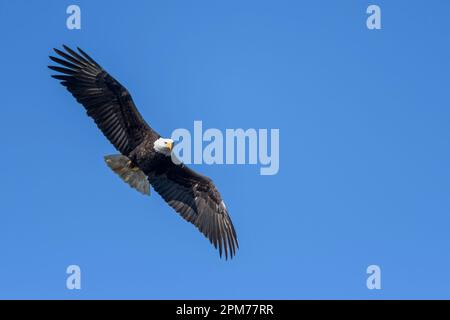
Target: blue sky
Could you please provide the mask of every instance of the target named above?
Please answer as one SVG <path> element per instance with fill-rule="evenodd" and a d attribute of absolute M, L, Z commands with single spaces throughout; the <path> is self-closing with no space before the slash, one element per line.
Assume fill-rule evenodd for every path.
<path fill-rule="evenodd" d="M 449 1 L 331 1 L 122 1 L 0 1 L 0 24 L 2 39 L 0 85 L 2 89 L 0 216 L 0 298 L 161 298 L 297 299 L 302 298 L 450 298 L 449 258 L 450 195 L 450 80 L 450 30 L 448 26 Z M 130 91 L 138 107 L 151 126 L 166 137 L 176 128 L 192 129 L 194 120 L 202 120 L 204 128 L 280 128 L 280 172 L 274 176 L 260 176 L 258 166 L 191 166 L 214 180 L 225 200 L 237 230 L 241 249 L 232 261 L 221 260 L 207 241 L 169 208 L 157 194 L 145 198 L 119 180 L 104 164 L 103 155 L 117 153 L 74 100 L 50 75 L 48 55 L 63 43 L 84 48 Z M 382 9 L 382 31 L 369 31 L 366 27 L 366 7 L 377 3 Z M 366 266 L 378 264 L 382 271 L 382 291 L 366 289 Z M 82 290 L 66 290 L 66 268 L 73 263 L 82 269 Z M 77 3 L 82 9 L 82 30 L 66 29 L 66 7 Z"/>

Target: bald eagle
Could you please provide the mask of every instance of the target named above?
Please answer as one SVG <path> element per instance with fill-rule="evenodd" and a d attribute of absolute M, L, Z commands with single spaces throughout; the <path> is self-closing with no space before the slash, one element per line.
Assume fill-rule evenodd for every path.
<path fill-rule="evenodd" d="M 137 109 L 129 92 L 84 51 L 79 48 L 77 52 L 64 45 L 65 51 L 53 49 L 59 57 L 50 56 L 51 60 L 60 65 L 48 67 L 59 74 L 51 76 L 64 86 L 86 110 L 88 116 L 92 118 L 104 135 L 121 154 L 105 156 L 106 164 L 128 184 L 143 194 L 150 195 L 150 185 L 177 212 L 186 220 L 196 226 L 200 232 L 204 234 L 219 252 L 221 258 L 223 250 L 226 259 L 234 256 L 238 247 L 237 237 L 233 224 L 220 194 L 211 179 L 190 169 L 183 164 L 172 160 L 171 155 L 174 142 L 170 139 L 163 138 L 147 124 Z"/>

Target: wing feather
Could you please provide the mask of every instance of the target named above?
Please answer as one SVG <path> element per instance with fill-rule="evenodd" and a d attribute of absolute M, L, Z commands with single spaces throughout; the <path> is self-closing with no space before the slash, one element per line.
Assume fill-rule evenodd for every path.
<path fill-rule="evenodd" d="M 210 179 L 197 173 L 183 165 L 174 165 L 168 157 L 168 169 L 160 173 L 151 172 L 147 173 L 149 180 L 155 191 L 159 193 L 166 202 L 187 221 L 195 225 L 201 233 L 206 236 L 214 247 L 218 248 L 220 256 L 225 255 L 225 258 L 232 258 L 236 253 L 236 249 L 239 247 L 235 230 L 233 224 L 226 208 L 224 205 L 220 194 L 213 183 Z"/>
<path fill-rule="evenodd" d="M 55 66 L 49 66 L 50 69 L 59 73 L 51 76 L 60 81 L 76 99 L 80 103 L 85 107 L 88 116 L 94 119 L 96 124 L 106 137 L 122 154 L 127 155 L 149 135 L 158 136 L 143 119 L 136 107 L 128 91 L 87 54 L 79 48 L 77 52 L 64 45 L 65 52 L 54 48 L 54 50 L 60 57 L 49 56 L 51 60 L 59 65 Z"/>

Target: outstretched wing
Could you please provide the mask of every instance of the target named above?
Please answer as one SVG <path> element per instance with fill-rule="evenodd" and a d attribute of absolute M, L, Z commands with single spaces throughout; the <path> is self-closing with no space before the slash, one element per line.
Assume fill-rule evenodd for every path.
<path fill-rule="evenodd" d="M 124 155 L 128 155 L 149 134 L 157 135 L 142 118 L 135 105 L 130 94 L 122 85 L 106 72 L 103 68 L 78 47 L 79 54 L 66 46 L 63 46 L 66 52 L 55 49 L 54 50 L 61 58 L 50 56 L 50 59 L 62 66 L 49 66 L 49 68 L 60 73 L 51 77 L 61 80 L 61 84 L 67 88 L 81 105 L 85 107 L 89 116 L 93 118 L 97 125 L 110 142 Z"/>
<path fill-rule="evenodd" d="M 193 224 L 207 237 L 214 246 L 219 248 L 220 257 L 221 255 L 224 248 L 226 258 L 234 256 L 238 247 L 237 236 L 229 214 L 220 194 L 213 183 L 209 178 L 199 174 L 183 165 L 177 165 L 172 162 L 170 158 L 167 158 L 167 165 L 165 169 L 160 172 L 153 172 L 148 174 L 149 180 L 155 191 L 159 193 L 165 201 L 179 213 L 184 219 Z"/>

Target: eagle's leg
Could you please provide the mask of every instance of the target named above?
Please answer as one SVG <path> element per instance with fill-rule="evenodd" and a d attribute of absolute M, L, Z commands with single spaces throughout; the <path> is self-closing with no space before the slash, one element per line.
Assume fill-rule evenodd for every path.
<path fill-rule="evenodd" d="M 127 165 L 129 169 L 130 170 L 136 172 L 140 171 L 140 168 L 134 165 L 131 160 L 128 160 Z"/>

